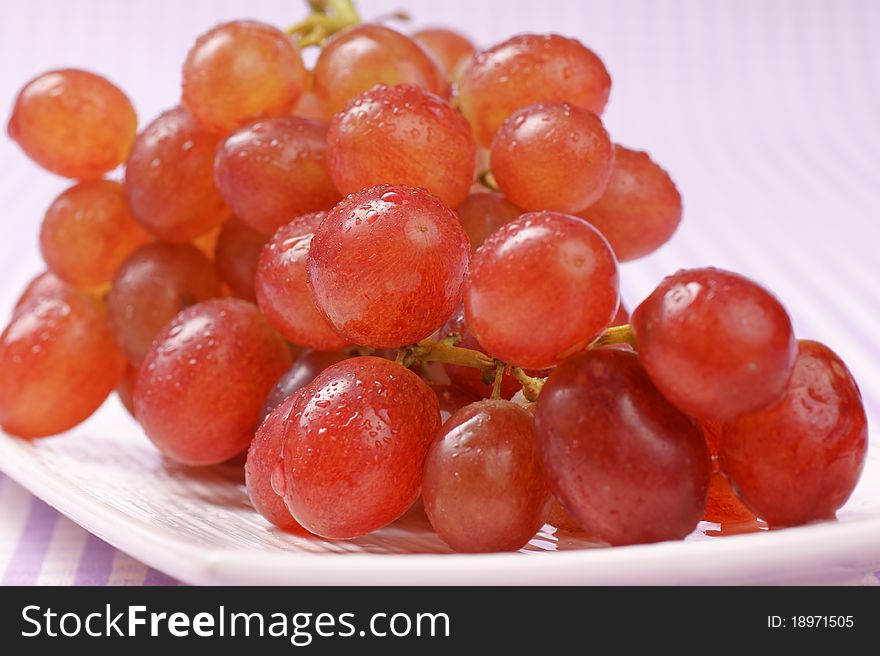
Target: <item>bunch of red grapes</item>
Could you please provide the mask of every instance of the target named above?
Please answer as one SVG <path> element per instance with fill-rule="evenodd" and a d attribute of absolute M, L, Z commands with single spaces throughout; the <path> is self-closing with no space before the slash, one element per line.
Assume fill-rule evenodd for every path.
<path fill-rule="evenodd" d="M 479 53 L 458 33 L 440 28 L 408 36 L 378 24 L 360 23 L 347 2 L 330 2 L 288 33 L 258 22 L 234 20 L 199 36 L 184 62 L 181 103 L 140 129 L 127 96 L 104 77 L 73 68 L 48 72 L 27 83 L 18 96 L 7 130 L 27 155 L 47 170 L 77 181 L 49 205 L 39 235 L 47 270 L 26 288 L 0 341 L 0 425 L 10 434 L 30 439 L 63 433 L 89 417 L 114 389 L 163 455 L 194 467 L 224 462 L 247 450 L 246 485 L 255 509 L 280 529 L 340 540 L 360 536 L 389 525 L 421 498 L 438 535 L 456 551 L 516 550 L 525 545 L 546 522 L 617 545 L 681 539 L 702 520 L 793 525 L 833 517 L 859 480 L 867 449 L 866 418 L 857 384 L 839 357 L 821 343 L 795 340 L 788 313 L 770 292 L 741 275 L 709 267 L 671 274 L 629 317 L 619 301 L 618 263 L 645 256 L 669 240 L 681 220 L 681 198 L 669 175 L 646 154 L 613 143 L 601 121 L 612 81 L 600 58 L 577 40 L 555 35 L 519 35 Z M 308 71 L 299 48 L 321 45 L 316 65 Z M 124 164 L 121 181 L 105 176 Z"/>

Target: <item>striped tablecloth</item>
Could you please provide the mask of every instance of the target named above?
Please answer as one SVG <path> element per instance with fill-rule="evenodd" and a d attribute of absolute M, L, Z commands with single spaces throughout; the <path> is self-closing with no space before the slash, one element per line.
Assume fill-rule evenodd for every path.
<path fill-rule="evenodd" d="M 646 295 L 663 275 L 679 267 L 711 264 L 740 271 L 761 280 L 787 303 L 799 335 L 824 340 L 843 356 L 861 383 L 872 426 L 880 408 L 880 266 L 880 3 L 875 0 L 628 0 L 535 2 L 531 0 L 362 0 L 358 3 L 367 18 L 406 8 L 415 18 L 415 25 L 454 24 L 484 45 L 523 31 L 554 31 L 580 37 L 602 55 L 615 81 L 605 120 L 614 138 L 629 146 L 648 149 L 671 173 L 685 196 L 685 221 L 672 243 L 650 258 L 622 269 L 623 293 L 630 306 Z M 286 0 L 3 0 L 0 24 L 0 105 L 9 106 L 24 81 L 51 67 L 78 66 L 104 73 L 131 95 L 143 123 L 178 101 L 180 65 L 196 35 L 219 21 L 246 16 L 285 26 L 302 17 L 304 3 Z M 4 584 L 166 584 L 174 581 L 118 552 L 65 519 L 0 474 L 0 581 Z M 34 248 L 0 261 L 1 316 L 7 312 L 17 289 L 42 268 L 35 237 L 43 210 L 66 182 L 36 169 L 7 139 L 0 140 L 0 242 L 26 233 Z"/>

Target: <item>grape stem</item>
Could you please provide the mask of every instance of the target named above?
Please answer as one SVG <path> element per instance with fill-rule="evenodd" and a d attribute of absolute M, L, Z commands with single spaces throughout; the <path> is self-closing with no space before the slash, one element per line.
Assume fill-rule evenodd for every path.
<path fill-rule="evenodd" d="M 352 0 L 307 0 L 312 10 L 308 17 L 287 29 L 288 34 L 297 38 L 299 47 L 304 48 L 310 46 L 323 46 L 327 39 L 334 34 L 350 27 L 360 24 L 361 20 L 360 16 L 355 8 Z"/>
<path fill-rule="evenodd" d="M 479 369 L 483 371 L 485 380 L 493 382 L 492 398 L 500 398 L 500 388 L 505 370 L 509 370 L 512 375 L 522 384 L 525 397 L 531 401 L 536 401 L 547 379 L 529 376 L 521 367 L 513 366 L 495 359 L 477 350 L 460 347 L 456 345 L 460 340 L 460 336 L 454 333 L 442 339 L 426 339 L 399 352 L 397 362 L 408 367 L 417 363 L 436 362 Z M 636 349 L 636 340 L 630 324 L 608 328 L 587 348 L 596 348 L 618 344 L 628 344 Z"/>
<path fill-rule="evenodd" d="M 490 169 L 485 169 L 478 174 L 477 179 L 480 184 L 492 191 L 498 192 L 500 189 L 494 176 Z"/>

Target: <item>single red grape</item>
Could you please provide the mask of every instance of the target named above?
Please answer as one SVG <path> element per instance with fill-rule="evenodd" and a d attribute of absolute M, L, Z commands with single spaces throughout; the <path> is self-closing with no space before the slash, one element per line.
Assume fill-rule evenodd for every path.
<path fill-rule="evenodd" d="M 682 538 L 694 530 L 704 510 L 711 469 L 704 439 L 692 421 L 665 400 L 648 378 L 634 353 L 616 349 L 593 349 L 577 354 L 559 365 L 551 374 L 538 399 L 536 417 L 536 436 L 541 459 L 551 490 L 584 531 L 613 545 L 645 543 Z"/>
<path fill-rule="evenodd" d="M 213 170 L 215 153 L 219 140 L 217 136 L 203 129 L 185 109 L 179 107 L 163 113 L 143 130 L 136 138 L 127 163 L 124 185 L 128 202 L 134 217 L 148 231 L 160 239 L 172 242 L 188 242 L 218 226 L 228 218 L 229 211 L 214 183 Z"/>
<path fill-rule="evenodd" d="M 590 111 L 567 103 L 529 105 L 518 110 L 501 125 L 494 137 L 491 150 L 491 168 L 499 187 L 514 204 L 526 210 L 551 210 L 571 213 L 583 210 L 601 197 L 605 190 L 612 171 L 614 152 L 610 139 L 600 119 Z"/>
<path fill-rule="evenodd" d="M 281 374 L 290 366 L 291 360 L 286 344 L 265 320 L 254 305 L 240 299 L 226 298 L 202 302 L 181 312 L 157 335 L 141 366 L 134 397 L 136 414 L 149 438 L 165 455 L 183 464 L 208 465 L 223 462 L 247 448 L 254 434 L 258 415 L 268 393 Z"/>
<path fill-rule="evenodd" d="M 478 54 L 462 75 L 458 91 L 458 101 L 464 115 L 471 124 L 478 144 L 488 147 L 496 131 L 505 120 L 519 108 L 536 103 L 567 102 L 599 114 L 603 111 L 610 92 L 611 78 L 599 57 L 576 40 L 554 35 L 521 34 Z"/>
<path fill-rule="evenodd" d="M 138 247 L 148 241 L 149 237 L 134 220 L 128 208 L 122 185 L 112 180 L 95 180 L 80 183 L 68 189 L 55 199 L 46 212 L 40 230 L 40 249 L 49 269 L 69 283 L 78 287 L 91 288 L 108 283 L 122 262 Z"/>
<path fill-rule="evenodd" d="M 368 356 L 348 359 L 329 367 L 304 389 L 294 405 L 283 447 L 284 487 L 283 492 L 288 508 L 299 523 L 312 532 L 325 538 L 346 539 L 363 535 L 383 527 L 400 517 L 418 497 L 421 483 L 421 469 L 425 454 L 440 425 L 438 401 L 431 389 L 414 373 L 388 360 Z"/>
<path fill-rule="evenodd" d="M 44 298 L 61 298 L 66 294 L 72 290 L 72 287 L 51 272 L 45 271 L 30 281 L 16 302 L 14 309 L 15 314 L 21 309 L 35 302 Z"/>
<path fill-rule="evenodd" d="M 398 183 L 425 188 L 451 207 L 456 207 L 467 197 L 473 181 L 476 161 L 476 147 L 467 122 L 447 101 L 419 87 L 408 85 L 389 86 L 382 84 L 361 93 L 333 118 L 327 137 L 327 147 L 332 179 L 343 195 L 382 183 Z"/>
<path fill-rule="evenodd" d="M 737 274 L 713 268 L 680 271 L 666 278 L 633 312 L 631 324 L 636 334 L 640 359 L 655 385 L 671 402 L 687 414 L 700 420 L 723 421 L 760 409 L 780 398 L 785 390 L 796 357 L 796 344 L 788 314 L 776 298 L 754 282 Z"/>
<path fill-rule="evenodd" d="M 349 357 L 346 353 L 339 351 L 314 351 L 308 350 L 299 355 L 286 372 L 278 379 L 266 398 L 258 419 L 259 424 L 263 422 L 268 414 L 296 392 L 310 383 L 326 368 Z"/>
<path fill-rule="evenodd" d="M 256 121 L 240 129 L 223 142 L 218 150 L 215 163 L 215 177 L 218 189 L 237 216 L 252 227 L 268 235 L 298 215 L 332 208 L 341 198 L 330 176 L 327 159 L 327 125 L 319 121 L 290 117 L 279 117 Z"/>
<path fill-rule="evenodd" d="M 423 497 L 426 513 L 433 527 L 442 540 L 458 552 L 488 552 L 517 550 L 526 545 L 544 523 L 551 499 L 535 447 L 533 419 L 530 413 L 519 406 L 505 400 L 482 400 L 462 408 L 445 423 L 426 456 L 423 473 Z"/>
<path fill-rule="evenodd" d="M 258 261 L 255 283 L 256 294 L 259 305 L 271 324 L 289 340 L 296 344 L 319 350 L 338 350 L 348 345 L 348 340 L 336 333 L 333 328 L 317 309 L 308 285 L 307 261 L 314 233 L 327 213 L 320 212 L 298 217 L 278 230 L 263 250 Z"/>
<path fill-rule="evenodd" d="M 8 126 L 8 134 L 31 159 L 48 171 L 70 178 L 85 180 L 98 178 L 125 161 L 135 136 L 137 118 L 131 102 L 123 92 L 104 77 L 86 71 L 74 69 L 62 69 L 43 73 L 25 85 L 17 97 Z"/>
<path fill-rule="evenodd" d="M 471 193 L 457 209 L 462 226 L 470 241 L 472 250 L 476 249 L 483 244 L 488 237 L 502 226 L 521 216 L 522 211 L 510 202 L 503 194 L 491 192 L 487 193 Z"/>
<path fill-rule="evenodd" d="M 285 115 L 290 112 L 306 88 L 307 74 L 299 51 L 294 41 L 278 29 L 261 22 L 246 20 L 238 20 L 219 25 L 199 37 L 187 56 L 183 68 L 183 104 L 206 129 L 223 134 L 228 133 L 254 118 Z"/>
<path fill-rule="evenodd" d="M 464 295 L 466 321 L 479 342 L 492 356 L 512 365 L 541 369 L 549 367 L 590 343 L 609 325 L 617 310 L 619 301 L 617 265 L 613 253 L 602 236 L 589 224 L 572 216 L 551 212 L 525 214 L 492 234 L 474 256 Z"/>
<path fill-rule="evenodd" d="M 803 340 L 798 342 L 797 359 L 784 396 L 768 407 L 723 424 L 720 448 L 721 469 L 731 481 L 738 495 L 753 512 L 773 526 L 798 525 L 812 520 L 832 518 L 849 497 L 859 479 L 865 461 L 867 448 L 867 420 L 858 386 L 842 360 L 826 346 L 818 342 Z"/>
<path fill-rule="evenodd" d="M 413 343 L 429 336 L 443 324 L 461 301 L 461 289 L 468 266 L 469 244 L 455 213 L 427 191 L 400 185 L 381 185 L 351 195 L 336 206 L 316 229 L 308 255 L 309 282 L 319 310 L 338 333 L 353 343 L 378 348 L 393 348 Z"/>
<path fill-rule="evenodd" d="M 248 450 L 245 466 L 245 479 L 248 496 L 256 511 L 274 525 L 285 531 L 302 534 L 307 533 L 291 515 L 283 499 L 272 487 L 272 477 L 276 470 L 281 467 L 283 440 L 289 417 L 297 395 L 290 395 L 274 408 L 260 424 Z"/>
<path fill-rule="evenodd" d="M 153 243 L 139 248 L 122 264 L 113 279 L 107 301 L 113 334 L 122 351 L 134 366 L 139 366 L 157 333 L 181 311 L 197 303 L 221 295 L 220 285 L 211 262 L 194 246 Z"/>
<path fill-rule="evenodd" d="M 444 73 L 436 62 L 414 41 L 401 33 L 377 24 L 362 24 L 334 35 L 322 49 L 314 68 L 313 89 L 330 115 L 340 111 L 352 98 L 378 84 L 408 84 L 420 86 L 444 98 L 449 98 L 451 89 Z"/>
<path fill-rule="evenodd" d="M 257 263 L 267 241 L 266 236 L 234 217 L 225 223 L 219 233 L 213 254 L 215 269 L 219 278 L 231 288 L 235 295 L 252 302 L 257 302 L 254 288 Z"/>
<path fill-rule="evenodd" d="M 475 47 L 467 38 L 455 31 L 443 28 L 428 28 L 416 32 L 411 36 L 440 63 L 450 80 L 458 79 L 466 66 L 469 64 L 475 53 Z"/>
<path fill-rule="evenodd" d="M 107 324 L 106 310 L 99 300 L 71 288 L 52 296 L 35 297 L 20 307 L 0 338 L 0 425 L 7 433 L 28 438 L 49 436 L 71 429 L 89 417 L 115 388 L 123 372 L 125 361 L 115 344 Z"/>
<path fill-rule="evenodd" d="M 671 238 L 680 223 L 682 214 L 682 199 L 674 183 L 666 171 L 653 161 L 647 153 L 628 149 L 618 145 L 614 145 L 614 165 L 606 188 L 600 199 L 577 214 L 601 231 L 611 245 L 619 261 L 628 261 L 642 257 L 654 251 Z"/>

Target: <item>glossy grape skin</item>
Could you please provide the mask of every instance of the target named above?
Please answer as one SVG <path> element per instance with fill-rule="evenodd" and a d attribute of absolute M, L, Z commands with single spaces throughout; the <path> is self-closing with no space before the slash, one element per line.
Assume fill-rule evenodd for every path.
<path fill-rule="evenodd" d="M 461 289 L 468 266 L 469 244 L 455 213 L 427 191 L 399 185 L 380 185 L 349 196 L 333 209 L 315 231 L 308 257 L 309 283 L 319 310 L 337 332 L 352 343 L 377 348 L 392 348 L 414 343 L 431 335 L 450 316 L 461 300 Z"/>
<path fill-rule="evenodd" d="M 271 324 L 291 342 L 312 349 L 329 351 L 338 350 L 348 345 L 348 340 L 336 333 L 333 328 L 317 309 L 309 288 L 307 268 L 307 259 L 313 240 L 313 234 L 327 213 L 319 212 L 298 217 L 286 225 L 281 227 L 269 241 L 259 257 L 255 281 L 256 296 L 259 306 Z"/>
<path fill-rule="evenodd" d="M 197 303 L 220 295 L 221 288 L 212 264 L 195 246 L 154 243 L 141 247 L 125 261 L 114 276 L 107 300 L 111 326 L 117 342 L 131 364 L 139 366 L 150 347 L 154 337 L 177 313 Z"/>
<path fill-rule="evenodd" d="M 291 515 L 283 499 L 272 487 L 273 472 L 279 467 L 282 459 L 282 446 L 287 423 L 297 395 L 291 395 L 281 401 L 260 424 L 248 450 L 245 466 L 245 479 L 248 496 L 256 511 L 275 526 L 289 532 L 303 534 L 308 533 Z"/>
<path fill-rule="evenodd" d="M 370 356 L 349 359 L 329 367 L 304 389 L 295 404 L 284 443 L 284 498 L 294 518 L 309 531 L 326 538 L 347 539 L 363 535 L 383 527 L 400 517 L 419 496 L 422 464 L 427 449 L 440 427 L 438 401 L 431 389 L 415 374 L 391 361 Z"/>
<path fill-rule="evenodd" d="M 768 407 L 723 424 L 720 450 L 721 468 L 746 506 L 773 527 L 802 524 L 812 520 L 833 518 L 837 510 L 846 502 L 859 479 L 865 461 L 867 448 L 867 420 L 858 386 L 842 360 L 824 344 L 801 339 L 793 373 L 783 397 Z"/>
<path fill-rule="evenodd" d="M 444 383 L 432 383 L 428 382 L 429 386 L 437 397 L 440 409 L 440 415 L 441 423 L 445 423 L 451 416 L 464 407 L 473 403 L 479 399 L 469 394 L 462 389 L 452 384 Z"/>
<path fill-rule="evenodd" d="M 253 436 L 259 412 L 269 391 L 282 373 L 290 366 L 291 358 L 285 343 L 269 325 L 254 305 L 239 299 L 225 298 L 205 301 L 183 311 L 159 332 L 140 369 L 134 396 L 136 414 L 146 434 L 162 453 L 175 461 L 189 465 L 209 465 L 223 462 L 247 448 Z"/>
<path fill-rule="evenodd" d="M 378 85 L 359 95 L 334 116 L 327 137 L 327 144 L 330 172 L 337 187 L 344 195 L 382 183 L 398 183 L 425 188 L 451 207 L 457 207 L 467 196 L 473 183 L 476 161 L 476 148 L 467 121 L 443 99 L 419 87 L 408 85 Z"/>
<path fill-rule="evenodd" d="M 554 497 L 551 502 L 551 506 L 547 518 L 546 522 L 560 530 L 571 532 L 582 533 L 583 531 L 577 522 Z"/>
<path fill-rule="evenodd" d="M 50 271 L 45 271 L 31 280 L 17 300 L 15 304 L 13 314 L 17 313 L 21 309 L 35 302 L 44 298 L 57 298 L 62 297 L 73 288 Z"/>
<path fill-rule="evenodd" d="M 230 287 L 235 295 L 251 302 L 257 302 L 254 288 L 257 263 L 268 238 L 262 233 L 255 230 L 234 217 L 224 224 L 218 235 L 213 254 L 214 266 L 220 280 Z"/>
<path fill-rule="evenodd" d="M 614 163 L 610 178 L 601 199 L 577 214 L 601 231 L 611 245 L 619 261 L 629 261 L 649 254 L 668 241 L 676 231 L 682 216 L 682 199 L 674 183 L 667 172 L 652 160 L 647 153 L 628 149 L 619 145 L 614 145 Z"/>
<path fill-rule="evenodd" d="M 129 363 L 126 363 L 124 371 L 116 387 L 116 392 L 121 402 L 132 417 L 135 417 L 134 402 L 134 391 L 139 374 L 139 370 Z"/>
<path fill-rule="evenodd" d="M 536 417 L 536 438 L 541 461 L 553 493 L 584 531 L 612 545 L 635 544 L 683 538 L 695 528 L 704 510 L 710 474 L 709 458 L 703 437 L 690 419 L 667 402 L 652 384 L 633 353 L 611 348 L 587 350 L 568 359 L 553 371 L 538 398 Z"/>
<path fill-rule="evenodd" d="M 206 129 L 221 134 L 229 133 L 255 117 L 288 115 L 307 87 L 307 73 L 299 51 L 293 40 L 275 27 L 255 21 L 239 20 L 218 25 L 200 37 L 188 54 L 183 67 L 183 104 Z"/>
<path fill-rule="evenodd" d="M 719 471 L 712 471 L 707 498 L 706 508 L 703 514 L 703 520 L 720 524 L 738 524 L 755 522 L 757 518 L 742 502 L 736 495 L 725 475 Z"/>
<path fill-rule="evenodd" d="M 268 394 L 258 419 L 259 423 L 263 422 L 268 414 L 289 397 L 313 381 L 326 368 L 349 357 L 346 353 L 339 351 L 315 351 L 307 350 L 299 355 L 288 370 L 278 379 Z"/>
<path fill-rule="evenodd" d="M 602 113 L 610 93 L 611 79 L 601 60 L 590 50 L 577 41 L 557 35 L 520 34 L 479 54 L 461 76 L 458 92 L 458 102 L 463 114 L 472 125 L 477 142 L 483 146 L 489 146 L 496 131 L 505 120 L 519 108 L 536 103 L 567 102 L 598 114 Z"/>
<path fill-rule="evenodd" d="M 470 241 L 472 250 L 476 249 L 483 244 L 488 237 L 502 226 L 519 217 L 522 211 L 510 202 L 503 194 L 492 192 L 485 193 L 480 192 L 471 194 L 458 206 L 457 210 L 462 226 Z"/>
<path fill-rule="evenodd" d="M 491 150 L 491 168 L 498 185 L 512 203 L 528 211 L 550 210 L 571 213 L 583 210 L 600 198 L 605 190 L 612 172 L 614 151 L 611 141 L 600 119 L 590 111 L 566 103 L 529 105 L 518 110 L 501 125 L 494 137 Z"/>
<path fill-rule="evenodd" d="M 637 339 L 640 359 L 653 382 L 669 401 L 690 416 L 703 421 L 723 421 L 761 409 L 781 397 L 791 374 L 796 354 L 796 345 L 789 316 L 776 298 L 754 282 L 737 274 L 713 268 L 680 270 L 667 278 L 633 312 L 631 323 Z"/>
<path fill-rule="evenodd" d="M 149 237 L 134 220 L 128 208 L 121 183 L 109 180 L 96 180 L 78 184 L 66 190 L 54 200 L 46 212 L 40 231 L 40 247 L 43 258 L 49 269 L 70 284 L 83 288 L 91 288 L 109 282 L 119 265 L 138 247 L 148 241 Z"/>
<path fill-rule="evenodd" d="M 466 37 L 453 30 L 442 28 L 428 28 L 413 33 L 411 37 L 433 56 L 440 63 L 450 80 L 457 79 L 475 54 L 475 47 Z"/>
<path fill-rule="evenodd" d="M 259 120 L 243 127 L 227 138 L 218 149 L 214 170 L 217 187 L 228 204 L 240 219 L 255 229 L 269 235 L 296 216 L 332 208 L 341 198 L 330 176 L 327 158 L 327 125 L 320 121 L 291 117 L 279 117 Z"/>
<path fill-rule="evenodd" d="M 489 398 L 493 390 L 492 382 L 484 382 L 482 370 L 470 367 L 448 364 L 444 364 L 444 369 L 451 382 L 458 387 L 477 398 Z M 485 353 L 485 349 L 480 344 L 466 323 L 463 306 L 460 306 L 441 329 L 441 335 L 458 334 L 460 339 L 455 346 L 479 351 Z M 502 378 L 500 393 L 503 399 L 509 399 L 521 390 L 522 386 L 511 373 L 505 372 Z M 528 370 L 529 375 L 546 375 L 546 372 Z"/>
<path fill-rule="evenodd" d="M 69 430 L 88 418 L 103 402 L 114 389 L 122 374 L 125 360 L 115 345 L 107 324 L 105 308 L 99 300 L 71 289 L 57 295 L 34 298 L 20 307 L 0 337 L 0 425 L 7 433 L 28 438 L 44 437 Z"/>
<path fill-rule="evenodd" d="M 543 525 L 551 499 L 534 444 L 533 418 L 528 411 L 508 401 L 483 399 L 456 412 L 443 426 L 425 458 L 422 483 L 425 509 L 432 526 L 442 540 L 458 552 L 488 552 L 517 550 L 524 546 Z"/>
<path fill-rule="evenodd" d="M 8 126 L 8 134 L 34 162 L 49 171 L 65 177 L 83 180 L 96 179 L 125 161 L 134 139 L 137 126 L 137 119 L 134 108 L 125 94 L 104 77 L 86 71 L 74 69 L 62 69 L 45 72 L 29 82 L 18 94 Z"/>
<path fill-rule="evenodd" d="M 449 98 L 451 88 L 439 66 L 415 41 L 400 33 L 383 26 L 374 24 L 362 24 L 333 36 L 324 47 L 315 65 L 313 83 L 315 92 L 324 105 L 329 116 L 341 110 L 354 97 L 378 84 L 407 84 L 419 86 L 444 98 Z"/>
<path fill-rule="evenodd" d="M 178 107 L 163 113 L 143 130 L 136 138 L 127 162 L 124 185 L 127 199 L 134 217 L 147 231 L 164 241 L 180 243 L 188 242 L 223 223 L 230 213 L 214 183 L 213 170 L 215 152 L 219 141 L 217 136 L 203 129 L 184 108 Z"/>
<path fill-rule="evenodd" d="M 480 343 L 490 355 L 512 365 L 537 369 L 547 368 L 589 344 L 608 326 L 617 311 L 619 301 L 617 263 L 606 241 L 592 226 L 577 218 L 554 212 L 527 213 L 495 232 L 475 254 L 465 290 L 464 302 L 466 321 Z"/>

